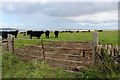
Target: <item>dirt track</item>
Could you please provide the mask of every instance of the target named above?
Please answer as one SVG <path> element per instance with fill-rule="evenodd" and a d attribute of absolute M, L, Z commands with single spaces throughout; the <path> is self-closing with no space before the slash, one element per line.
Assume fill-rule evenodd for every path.
<path fill-rule="evenodd" d="M 91 47 L 89 43 L 81 43 L 75 42 L 77 43 L 73 42 L 75 43 L 71 42 L 63 42 L 65 43 L 57 42 L 48 42 L 50 43 L 46 43 L 44 44 L 45 56 L 45 61 L 49 63 L 52 67 L 59 66 L 57 67 L 61 67 L 65 69 L 74 70 L 74 69 L 79 67 L 79 68 L 83 67 L 82 68 L 89 65 L 89 63 L 90 65 L 92 61 L 91 56 L 92 50 L 91 52 Z M 15 49 L 15 54 L 19 56 L 22 59 L 26 61 L 31 60 L 43 60 L 43 54 L 42 45 L 33 45 L 31 46 L 25 46 L 25 48 L 17 49 Z"/>

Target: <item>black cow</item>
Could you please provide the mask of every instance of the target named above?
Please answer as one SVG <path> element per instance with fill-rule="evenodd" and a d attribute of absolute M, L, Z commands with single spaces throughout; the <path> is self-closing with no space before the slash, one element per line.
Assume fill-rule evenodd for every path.
<path fill-rule="evenodd" d="M 45 33 L 47 39 L 48 38 L 49 38 L 50 31 L 49 33 L 48 29 Z"/>
<path fill-rule="evenodd" d="M 8 35 L 7 31 L 3 31 L 1 32 L 0 33 L 1 37 L 2 35 L 2 40 L 5 39 L 7 39 Z"/>
<path fill-rule="evenodd" d="M 10 34 L 14 36 L 16 37 L 14 38 L 17 38 L 18 30 L 15 31 L 8 31 L 10 32 L 4 31 L 0 32 L 0 34 L 2 37 L 2 39 L 7 39 L 9 33 Z"/>
<path fill-rule="evenodd" d="M 78 31 L 80 30 L 76 31 L 76 33 L 80 32 Z"/>
<path fill-rule="evenodd" d="M 64 33 L 66 31 L 61 31 L 61 33 Z"/>
<path fill-rule="evenodd" d="M 82 33 L 86 32 L 90 32 L 90 30 L 86 31 L 82 31 Z"/>
<path fill-rule="evenodd" d="M 45 31 L 29 31 L 30 38 L 32 39 L 33 36 L 38 38 L 39 40 L 41 36 L 44 32 Z"/>
<path fill-rule="evenodd" d="M 6 33 L 11 34 L 14 36 L 16 37 L 14 38 L 17 38 L 18 30 L 14 31 L 10 31 Z"/>
<path fill-rule="evenodd" d="M 70 31 L 65 31 L 66 33 Z"/>
<path fill-rule="evenodd" d="M 97 32 L 103 32 L 103 30 L 97 30 Z"/>
<path fill-rule="evenodd" d="M 26 32 L 25 33 L 24 31 L 23 36 L 26 36 Z"/>
<path fill-rule="evenodd" d="M 24 35 L 22 36 L 26 36 L 26 32 L 21 32 L 19 33 Z"/>
<path fill-rule="evenodd" d="M 59 31 L 56 30 L 54 33 L 55 34 L 55 38 L 58 38 Z"/>
<path fill-rule="evenodd" d="M 73 31 L 68 31 L 71 33 L 73 33 Z"/>
<path fill-rule="evenodd" d="M 70 31 L 68 31 L 61 31 L 61 33 L 66 33 Z"/>
<path fill-rule="evenodd" d="M 31 35 L 29 34 L 33 31 L 31 30 L 29 30 L 28 32 L 27 30 L 27 35 Z"/>

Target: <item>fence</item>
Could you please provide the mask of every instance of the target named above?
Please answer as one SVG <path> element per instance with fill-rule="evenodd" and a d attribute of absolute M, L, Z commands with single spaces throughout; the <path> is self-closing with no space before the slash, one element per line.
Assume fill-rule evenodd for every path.
<path fill-rule="evenodd" d="M 8 34 L 8 38 L 3 40 L 2 39 L 1 37 L 0 44 L 3 48 L 2 49 L 4 48 L 8 51 L 12 53 L 14 53 L 14 39 L 13 35 Z"/>
<path fill-rule="evenodd" d="M 101 55 L 102 55 L 102 49 L 106 50 L 106 52 L 108 55 L 113 57 L 116 56 L 120 55 L 120 47 L 117 45 L 114 46 L 106 44 L 100 44 L 102 45 L 97 45 L 96 52 L 96 54 Z"/>
<path fill-rule="evenodd" d="M 62 46 L 61 48 L 60 45 L 57 46 L 59 47 L 55 46 L 53 47 L 52 45 L 54 42 L 55 44 L 55 41 L 52 41 L 52 44 L 48 44 L 50 45 L 43 44 L 45 43 L 49 43 L 49 41 L 41 41 L 42 45 L 43 55 L 43 60 L 47 61 L 48 62 L 52 65 L 56 66 L 60 66 L 64 67 L 68 66 L 72 68 L 74 67 L 75 68 L 79 66 L 80 68 L 84 66 L 90 65 L 92 63 L 94 66 L 96 63 L 96 56 L 98 55 L 102 56 L 103 52 L 102 54 L 102 49 L 106 50 L 107 51 L 106 53 L 111 56 L 113 57 L 116 56 L 120 55 L 119 50 L 119 46 L 115 45 L 117 46 L 115 46 L 104 44 L 103 46 L 103 44 L 95 46 L 97 44 L 92 44 L 89 42 L 69 42 L 71 43 L 66 42 L 68 43 L 64 42 L 60 43 Z M 63 45 L 65 44 L 69 44 L 67 46 Z M 48 57 L 48 52 L 51 55 L 49 56 Z M 74 64 L 76 66 L 70 66 Z M 56 42 L 57 44 L 60 44 L 58 43 L 60 42 Z M 52 48 L 52 52 L 50 49 Z M 71 65 L 68 63 L 72 63 Z M 49 60 L 54 60 L 52 61 Z M 74 43 L 75 45 L 73 45 Z M 76 45 L 76 47 L 74 46 Z M 56 54 L 55 52 L 56 50 Z M 93 47 L 94 46 L 96 47 Z M 62 51 L 63 50 L 65 51 Z"/>
<path fill-rule="evenodd" d="M 102 48 L 107 50 L 107 53 L 111 56 L 115 56 L 120 55 L 119 50 L 120 50 L 118 46 L 116 45 L 117 46 L 106 45 L 108 44 L 102 45 L 98 45 L 98 37 L 97 32 L 94 32 L 93 35 L 94 35 L 92 44 L 91 42 L 66 42 L 60 41 L 62 42 L 58 41 L 49 41 L 41 40 L 41 45 L 37 48 L 39 48 L 38 51 L 33 49 L 31 51 L 32 52 L 34 56 L 29 57 L 32 58 L 36 58 L 37 60 L 41 60 L 41 58 L 45 61 L 47 61 L 50 65 L 55 66 L 59 66 L 69 69 L 67 68 L 72 69 L 73 69 L 73 68 L 78 70 L 83 67 L 91 64 L 95 65 L 95 59 L 97 58 L 95 58 L 97 54 L 101 55 L 102 53 Z M 2 43 L 6 43 L 8 51 L 12 52 L 13 54 L 14 52 L 14 37 L 12 35 L 8 35 L 8 39 L 7 40 L 3 40 Z M 35 56 L 35 52 L 36 54 L 37 52 L 41 55 L 39 56 Z M 29 54 L 26 54 L 25 55 L 30 56 Z M 22 51 L 26 51 L 23 49 L 22 49 Z M 23 53 L 19 55 L 24 55 Z M 30 52 L 30 51 L 29 49 L 28 52 Z M 20 52 L 22 53 L 24 52 Z"/>
<path fill-rule="evenodd" d="M 75 69 L 79 67 L 79 68 L 83 68 L 83 67 L 87 66 L 92 63 L 91 59 L 92 51 L 91 43 L 89 42 L 65 42 L 51 41 L 47 41 L 43 40 L 45 41 L 42 40 L 41 43 L 42 43 L 43 59 L 43 60 L 48 62 L 50 65 L 55 66 L 63 67 L 69 69 Z"/>

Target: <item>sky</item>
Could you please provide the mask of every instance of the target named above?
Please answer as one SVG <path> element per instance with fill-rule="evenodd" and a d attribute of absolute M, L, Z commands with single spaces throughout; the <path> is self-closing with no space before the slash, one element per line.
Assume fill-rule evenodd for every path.
<path fill-rule="evenodd" d="M 28 30 L 32 29 L 35 30 L 55 30 L 74 29 L 118 29 L 118 2 L 79 2 L 57 2 L 46 2 L 48 1 L 42 2 L 16 2 L 12 1 L 14 2 L 1 2 L 2 5 L 0 7 L 0 28 L 3 27 L 15 28 L 19 29 Z"/>

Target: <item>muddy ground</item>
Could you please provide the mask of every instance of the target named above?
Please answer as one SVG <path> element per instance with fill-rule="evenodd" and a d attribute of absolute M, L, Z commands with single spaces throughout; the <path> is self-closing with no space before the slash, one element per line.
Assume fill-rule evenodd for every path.
<path fill-rule="evenodd" d="M 78 69 L 84 68 L 89 65 L 92 64 L 92 60 L 91 56 L 92 52 L 90 43 L 86 43 L 72 42 L 48 42 L 50 43 L 46 42 L 48 43 L 44 43 L 45 59 L 46 63 L 47 61 L 49 65 L 53 67 L 61 67 L 68 70 L 74 70 L 80 68 Z M 21 59 L 25 61 L 34 60 L 43 60 L 43 52 L 42 45 L 28 45 L 30 46 L 26 46 L 23 48 L 15 49 L 15 54 L 21 58 Z"/>

